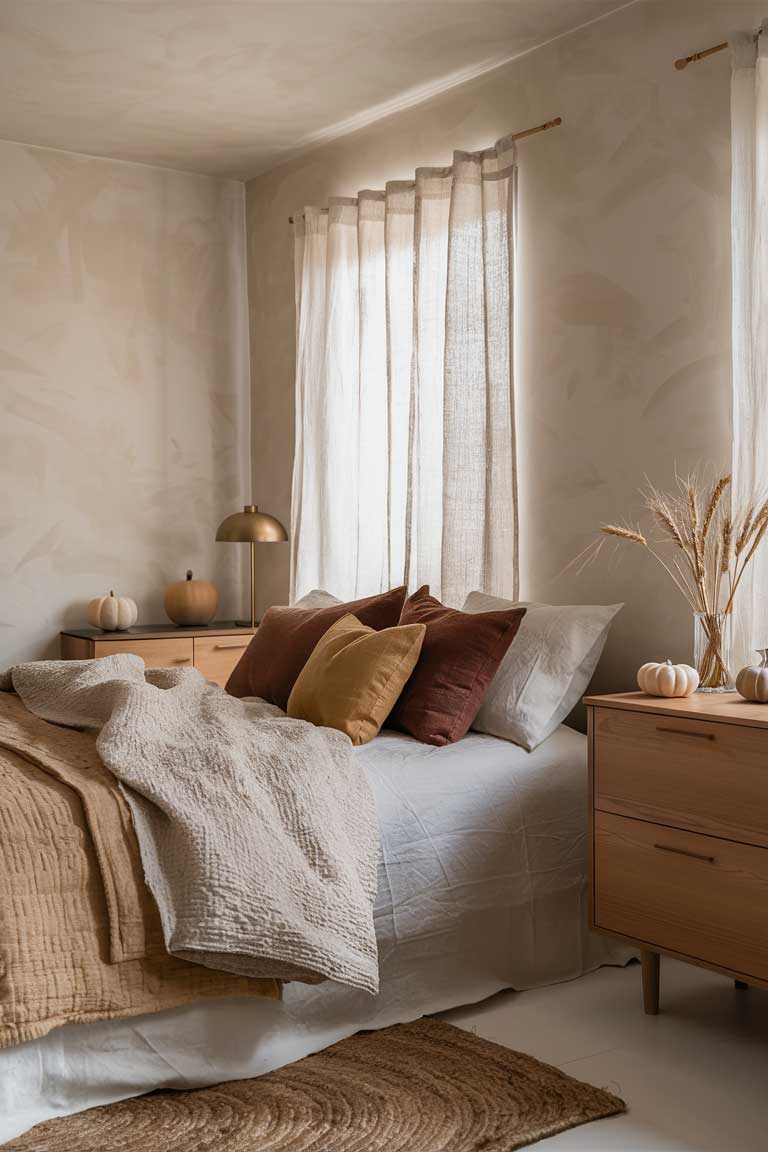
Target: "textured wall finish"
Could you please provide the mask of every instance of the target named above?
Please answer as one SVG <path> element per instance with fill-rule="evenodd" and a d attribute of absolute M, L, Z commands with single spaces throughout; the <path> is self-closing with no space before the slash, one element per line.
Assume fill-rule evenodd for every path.
<path fill-rule="evenodd" d="M 453 148 L 483 148 L 504 134 L 562 114 L 564 125 L 520 145 L 520 219 L 518 421 L 521 462 L 521 528 L 523 593 L 549 602 L 627 602 L 613 627 L 598 686 L 631 687 L 635 668 L 646 659 L 691 659 L 692 627 L 688 609 L 647 557 L 612 545 L 580 577 L 564 568 L 592 539 L 600 522 L 620 520 L 639 508 L 636 489 L 645 472 L 662 484 L 673 483 L 675 462 L 682 472 L 703 460 L 727 466 L 730 448 L 730 384 L 729 55 L 725 53 L 678 73 L 673 59 L 724 40 L 733 27 L 755 27 L 763 9 L 739 0 L 645 0 L 445 95 L 256 179 L 247 185 L 254 422 L 254 490 L 260 502 L 287 523 L 290 509 L 294 336 L 292 234 L 286 218 L 309 204 L 410 176 L 417 165 L 449 164 Z M 288 558 L 282 567 L 262 569 L 263 604 L 286 598 Z"/>
<path fill-rule="evenodd" d="M 182 578 L 188 567 L 219 584 L 221 615 L 232 614 L 240 603 L 241 557 L 236 549 L 213 543 L 217 523 L 246 498 L 248 414 L 242 233 L 242 185 L 0 142 L 0 665 L 57 653 L 60 627 L 85 625 L 84 602 L 112 588 L 138 600 L 139 623 L 163 621 L 162 594 L 166 582 Z"/>
<path fill-rule="evenodd" d="M 621 5 L 622 0 L 301 0 L 8 0 L 0 5 L 0 138 L 228 176 L 252 176 L 315 140 L 376 117 L 467 78 Z"/>

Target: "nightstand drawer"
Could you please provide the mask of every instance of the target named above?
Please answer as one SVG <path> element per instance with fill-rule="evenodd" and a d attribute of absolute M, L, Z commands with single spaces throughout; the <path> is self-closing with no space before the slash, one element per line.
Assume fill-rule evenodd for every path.
<path fill-rule="evenodd" d="M 594 853 L 594 917 L 596 926 L 715 965 L 768 980 L 768 850 L 599 812 L 595 813 Z"/>
<path fill-rule="evenodd" d="M 595 707 L 593 725 L 594 804 L 597 809 L 768 847 L 768 730 L 693 718 Z"/>
<path fill-rule="evenodd" d="M 179 637 L 178 639 L 143 640 L 129 639 L 117 641 L 112 640 L 106 641 L 94 640 L 94 657 L 100 657 L 122 653 L 131 653 L 141 657 L 147 667 L 192 667 L 194 655 L 192 638 Z"/>
<path fill-rule="evenodd" d="M 194 655 L 195 665 L 206 678 L 220 684 L 224 685 L 250 643 L 252 635 L 241 635 L 195 638 L 194 643 Z"/>

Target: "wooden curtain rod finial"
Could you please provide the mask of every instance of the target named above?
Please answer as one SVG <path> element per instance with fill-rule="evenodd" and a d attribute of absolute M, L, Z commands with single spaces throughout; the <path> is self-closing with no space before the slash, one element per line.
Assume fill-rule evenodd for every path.
<path fill-rule="evenodd" d="M 553 119 L 534 127 L 509 136 L 505 139 L 516 141 L 561 125 L 563 121 L 561 116 L 558 116 Z M 289 216 L 288 220 L 289 224 L 294 224 L 294 216 Z"/>
<path fill-rule="evenodd" d="M 729 47 L 728 40 L 710 48 L 692 54 L 686 57 L 675 60 L 674 65 L 677 70 L 682 70 L 686 68 L 688 64 L 704 59 Z"/>
<path fill-rule="evenodd" d="M 511 135 L 508 139 L 516 141 L 561 125 L 562 123 L 562 116 L 557 117 L 534 127 Z"/>

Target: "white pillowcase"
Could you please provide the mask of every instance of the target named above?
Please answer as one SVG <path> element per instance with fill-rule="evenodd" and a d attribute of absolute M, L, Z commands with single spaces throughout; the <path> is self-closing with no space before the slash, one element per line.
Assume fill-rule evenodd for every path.
<path fill-rule="evenodd" d="M 561 724 L 585 692 L 601 655 L 612 619 L 623 605 L 600 606 L 594 605 L 554 606 L 519 603 L 527 608 L 519 629 L 487 691 L 472 728 L 513 742 L 531 751 Z M 463 612 L 474 613 L 506 609 L 516 606 L 515 602 L 472 591 L 463 606 Z"/>
<path fill-rule="evenodd" d="M 321 589 L 313 589 L 293 604 L 292 607 L 297 608 L 321 608 L 331 606 L 342 602 L 338 599 L 331 594 Z"/>

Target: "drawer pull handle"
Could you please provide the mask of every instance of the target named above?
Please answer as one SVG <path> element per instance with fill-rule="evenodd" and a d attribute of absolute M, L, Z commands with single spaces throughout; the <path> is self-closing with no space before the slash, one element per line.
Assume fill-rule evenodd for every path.
<path fill-rule="evenodd" d="M 237 641 L 232 643 L 220 643 L 214 645 L 215 650 L 219 650 L 242 649 L 248 647 L 248 641 L 244 642 Z"/>
<path fill-rule="evenodd" d="M 677 847 L 655 843 L 654 848 L 663 851 L 688 857 L 709 863 L 714 864 L 717 859 L 713 856 L 695 852 Z"/>
<path fill-rule="evenodd" d="M 707 733 L 698 731 L 693 731 L 666 726 L 656 725 L 656 731 L 669 734 L 702 739 L 711 741 L 715 741 L 715 735 L 711 733 Z"/>
<path fill-rule="evenodd" d="M 190 662 L 190 657 L 176 658 L 174 660 L 174 664 L 184 664 Z"/>

